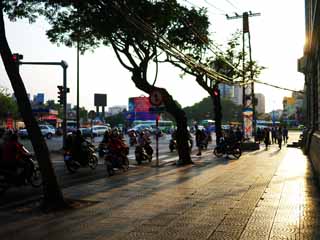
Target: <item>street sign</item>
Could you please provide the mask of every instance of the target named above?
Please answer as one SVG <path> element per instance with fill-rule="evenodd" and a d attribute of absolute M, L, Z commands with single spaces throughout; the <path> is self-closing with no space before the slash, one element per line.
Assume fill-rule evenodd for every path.
<path fill-rule="evenodd" d="M 154 106 L 161 106 L 163 103 L 163 97 L 160 91 L 158 90 L 153 90 L 150 94 L 149 99 L 150 103 Z"/>

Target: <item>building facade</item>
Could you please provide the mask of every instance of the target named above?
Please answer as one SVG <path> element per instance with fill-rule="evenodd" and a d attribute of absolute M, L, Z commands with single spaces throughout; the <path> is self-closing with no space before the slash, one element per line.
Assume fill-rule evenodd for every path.
<path fill-rule="evenodd" d="M 298 70 L 305 74 L 305 84 L 306 116 L 305 121 L 307 129 L 305 134 L 304 149 L 306 153 L 311 161 L 319 178 L 320 175 L 320 103 L 320 32 L 320 2 L 315 0 L 305 0 L 305 10 L 306 38 L 304 50 L 304 56 L 298 60 Z"/>

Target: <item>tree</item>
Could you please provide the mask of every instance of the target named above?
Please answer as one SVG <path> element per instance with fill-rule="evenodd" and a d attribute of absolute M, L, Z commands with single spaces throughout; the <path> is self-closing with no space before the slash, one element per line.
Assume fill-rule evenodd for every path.
<path fill-rule="evenodd" d="M 57 181 L 50 159 L 48 148 L 37 123 L 32 114 L 31 106 L 22 80 L 15 62 L 13 60 L 11 51 L 6 38 L 5 31 L 3 12 L 7 10 L 7 5 L 0 1 L 0 39 L 1 57 L 13 89 L 21 115 L 25 124 L 37 158 L 42 176 L 43 182 L 44 199 L 43 206 L 46 208 L 60 208 L 66 206 L 63 196 Z"/>
<path fill-rule="evenodd" d="M 10 94 L 9 94 L 7 89 L 2 87 L 0 87 L 0 107 L 1 105 L 0 112 L 0 119 L 4 119 L 8 116 L 12 116 L 13 118 L 17 118 L 18 116 L 18 108 L 17 104 L 11 96 L 10 98 Z"/>
<path fill-rule="evenodd" d="M 244 72 L 246 80 L 258 76 L 263 68 L 253 61 L 249 61 L 245 62 L 245 69 L 241 71 L 237 68 L 242 65 L 243 53 L 240 48 L 240 32 L 235 32 L 227 43 L 227 49 L 223 52 L 217 52 L 212 56 L 209 57 L 205 54 L 199 54 L 193 57 L 199 60 L 199 64 L 203 64 L 214 70 L 216 72 L 215 76 L 207 76 L 197 69 L 189 67 L 173 60 L 169 55 L 165 61 L 170 62 L 187 73 L 196 77 L 196 81 L 209 95 L 211 97 L 216 128 L 216 141 L 218 142 L 222 135 L 222 120 L 223 118 L 221 102 L 221 97 L 219 88 L 219 84 L 223 83 L 225 84 L 234 85 L 233 80 L 243 76 Z M 193 28 L 193 31 L 197 32 L 197 29 Z"/>
<path fill-rule="evenodd" d="M 44 13 L 52 27 L 47 33 L 50 40 L 56 43 L 62 43 L 67 46 L 71 46 L 79 41 L 81 52 L 98 47 L 101 43 L 112 47 L 119 61 L 126 69 L 132 73 L 132 79 L 137 88 L 149 94 L 153 91 L 159 91 L 163 97 L 166 110 L 175 118 L 177 125 L 177 139 L 179 159 L 183 163 L 192 163 L 188 147 L 188 140 L 187 119 L 184 112 L 176 103 L 166 89 L 157 87 L 149 82 L 147 78 L 148 66 L 153 61 L 158 62 L 157 58 L 164 51 L 175 52 L 176 47 L 185 54 L 190 53 L 199 53 L 207 43 L 200 41 L 190 29 L 190 23 L 200 31 L 203 37 L 207 40 L 209 22 L 204 10 L 189 9 L 178 4 L 176 0 L 153 1 L 149 0 L 128 0 L 64 1 L 38 1 L 25 2 L 23 8 L 21 6 L 17 12 L 17 7 L 7 6 L 13 18 L 18 15 L 34 20 L 37 12 Z M 30 9 L 34 10 L 30 17 Z"/>
<path fill-rule="evenodd" d="M 199 122 L 204 119 L 214 119 L 215 117 L 213 112 L 212 111 L 213 105 L 211 97 L 210 96 L 203 99 L 199 102 L 189 107 L 183 108 L 186 113 L 189 120 L 191 119 L 195 121 Z M 222 97 L 221 102 L 222 109 L 225 109 L 224 114 L 223 123 L 227 123 L 231 121 L 241 121 L 240 116 L 241 118 L 242 112 L 242 106 L 237 105 L 230 100 Z"/>

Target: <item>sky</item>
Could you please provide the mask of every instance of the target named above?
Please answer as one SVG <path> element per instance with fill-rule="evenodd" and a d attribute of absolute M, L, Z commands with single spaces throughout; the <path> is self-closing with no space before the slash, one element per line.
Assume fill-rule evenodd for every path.
<path fill-rule="evenodd" d="M 179 0 L 181 4 L 190 7 L 207 7 L 211 24 L 210 31 L 214 40 L 221 45 L 225 44 L 228 38 L 237 30 L 242 28 L 242 19 L 227 20 L 225 14 L 234 15 L 235 13 L 241 14 L 246 11 L 251 11 L 255 13 L 261 13 L 261 16 L 249 18 L 250 25 L 252 52 L 252 58 L 266 68 L 258 79 L 262 81 L 296 90 L 303 90 L 304 76 L 297 72 L 297 59 L 303 56 L 303 50 L 305 34 L 304 27 L 304 0 Z M 107 94 L 107 106 L 128 105 L 128 98 L 147 94 L 137 89 L 132 82 L 130 72 L 121 66 L 111 48 L 101 47 L 92 52 L 88 52 L 80 56 L 80 106 L 85 106 L 88 111 L 94 109 L 94 93 L 100 93 Z M 42 19 L 31 25 L 25 19 L 12 22 L 5 18 L 7 39 L 13 53 L 17 52 L 24 55 L 23 61 L 54 62 L 66 61 L 69 65 L 67 74 L 70 91 L 68 95 L 68 101 L 76 105 L 76 49 L 52 44 L 47 38 L 45 32 L 50 26 Z M 156 86 L 166 87 L 168 91 L 183 107 L 190 106 L 208 96 L 207 92 L 202 89 L 195 81 L 193 77 L 187 76 L 180 78 L 181 71 L 167 64 L 160 64 L 159 72 Z M 62 85 L 63 75 L 61 66 L 48 66 L 22 65 L 19 70 L 28 92 L 32 95 L 39 93 L 45 93 L 45 100 L 53 99 L 57 100 L 57 85 Z M 291 92 L 277 89 L 255 83 L 255 92 L 262 93 L 266 96 L 266 112 L 282 108 L 282 101 L 284 96 L 291 96 Z M 0 85 L 13 91 L 1 61 L 0 68 Z M 154 68 L 150 67 L 149 76 L 151 83 L 154 79 Z"/>

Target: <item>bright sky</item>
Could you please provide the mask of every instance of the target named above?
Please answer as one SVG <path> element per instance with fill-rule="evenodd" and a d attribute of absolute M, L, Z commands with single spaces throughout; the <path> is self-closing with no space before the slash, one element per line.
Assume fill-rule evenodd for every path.
<path fill-rule="evenodd" d="M 233 32 L 242 28 L 242 20 L 227 20 L 224 14 L 234 15 L 234 11 L 240 14 L 245 11 L 259 12 L 262 16 L 250 18 L 250 26 L 252 46 L 252 57 L 261 65 L 267 68 L 260 77 L 260 80 L 273 84 L 293 89 L 303 89 L 304 76 L 297 72 L 297 59 L 303 55 L 304 36 L 304 0 L 202 0 L 179 0 L 187 6 L 208 7 L 211 24 L 210 31 L 218 43 L 223 44 Z M 108 106 L 121 105 L 127 105 L 128 98 L 145 94 L 136 88 L 131 80 L 131 73 L 121 66 L 111 48 L 102 47 L 92 52 L 88 52 L 80 57 L 80 106 L 85 106 L 88 110 L 93 109 L 93 93 L 107 93 Z M 12 51 L 25 55 L 23 61 L 58 61 L 65 60 L 68 64 L 68 86 L 71 92 L 68 96 L 68 101 L 76 105 L 76 49 L 57 46 L 49 42 L 44 31 L 50 27 L 43 20 L 31 25 L 26 21 L 10 22 L 6 19 L 6 26 L 7 38 Z M 179 69 L 166 65 L 160 67 L 158 78 L 156 86 L 166 87 L 173 96 L 183 107 L 191 105 L 209 95 L 190 77 L 179 78 Z M 32 95 L 38 93 L 45 93 L 45 100 L 52 99 L 57 99 L 57 85 L 62 85 L 62 68 L 58 66 L 41 66 L 21 65 L 20 71 L 28 92 Z M 280 90 L 262 85 L 256 83 L 255 92 L 265 93 L 266 101 L 266 111 L 282 108 L 282 96 L 290 96 L 291 92 Z M 12 89 L 2 63 L 0 69 L 0 85 Z M 154 72 L 150 71 L 150 83 L 154 78 Z"/>

